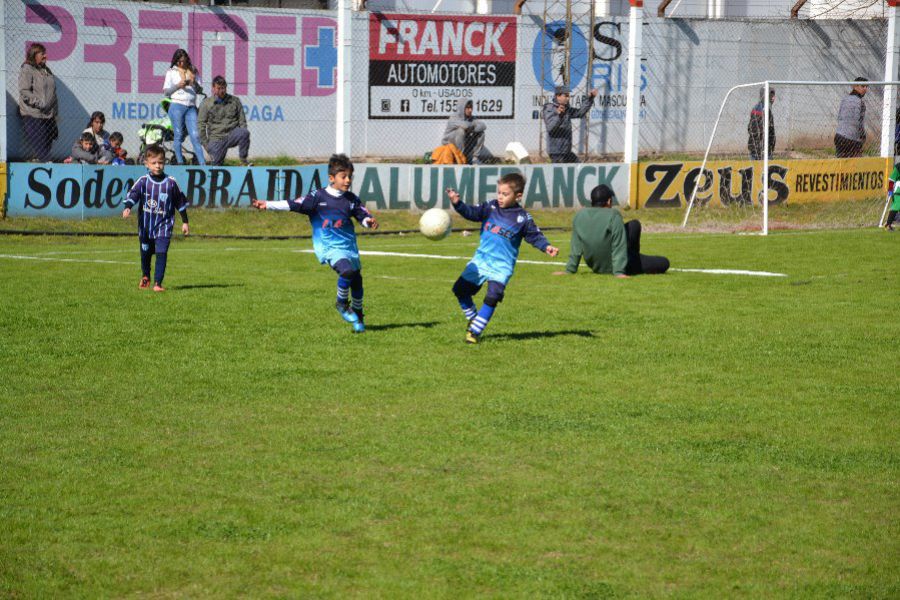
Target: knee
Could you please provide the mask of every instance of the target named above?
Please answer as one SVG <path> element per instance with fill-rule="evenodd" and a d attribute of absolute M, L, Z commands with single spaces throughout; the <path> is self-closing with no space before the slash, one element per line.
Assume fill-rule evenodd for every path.
<path fill-rule="evenodd" d="M 360 277 L 360 272 L 351 268 L 353 267 L 347 267 L 349 268 L 342 269 L 338 271 L 339 276 L 349 281 L 351 284 L 357 281 Z"/>
<path fill-rule="evenodd" d="M 484 303 L 489 306 L 496 307 L 503 299 L 505 294 L 505 290 L 501 288 L 489 288 L 485 296 Z"/>

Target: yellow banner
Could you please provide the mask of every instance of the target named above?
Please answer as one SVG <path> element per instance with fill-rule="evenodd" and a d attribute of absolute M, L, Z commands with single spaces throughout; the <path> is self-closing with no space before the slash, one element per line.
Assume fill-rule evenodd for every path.
<path fill-rule="evenodd" d="M 665 162 L 641 162 L 639 168 L 637 201 L 639 207 L 684 207 L 689 202 L 695 185 L 698 185 L 696 201 L 713 205 L 758 204 L 762 201 L 762 161 L 710 161 L 705 165 L 703 177 L 700 176 L 701 161 Z M 886 191 L 887 178 L 892 167 L 892 159 L 876 157 L 848 159 L 774 160 L 769 165 L 768 201 L 772 204 L 788 204 L 863 200 L 882 196 Z"/>

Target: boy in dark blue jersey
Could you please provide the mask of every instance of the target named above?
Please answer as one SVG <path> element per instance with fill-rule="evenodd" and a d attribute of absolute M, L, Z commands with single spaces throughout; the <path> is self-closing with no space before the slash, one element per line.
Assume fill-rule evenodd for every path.
<path fill-rule="evenodd" d="M 173 177 L 164 175 L 165 153 L 160 145 L 150 145 L 145 152 L 145 162 L 148 172 L 137 180 L 129 192 L 124 203 L 123 218 L 129 218 L 133 206 L 137 205 L 138 231 L 140 244 L 142 276 L 139 285 L 139 289 L 147 289 L 150 284 L 151 257 L 155 254 L 156 258 L 154 292 L 166 291 L 162 285 L 166 267 L 168 250 L 174 226 L 174 212 L 178 211 L 182 221 L 182 234 L 189 235 L 189 229 L 187 211 L 187 201 Z"/>
<path fill-rule="evenodd" d="M 468 220 L 481 222 L 480 243 L 473 258 L 468 264 L 452 288 L 469 323 L 465 342 L 473 344 L 478 342 L 498 303 L 503 300 L 506 285 L 513 274 L 522 238 L 539 250 L 553 257 L 558 254 L 558 248 L 552 246 L 534 222 L 530 214 L 519 205 L 525 186 L 525 179 L 520 173 L 510 173 L 500 177 L 498 181 L 498 199 L 474 207 L 461 202 L 458 192 L 448 188 L 447 194 L 457 212 Z M 483 306 L 476 312 L 473 296 L 479 291 L 486 281 L 488 286 Z"/>
<path fill-rule="evenodd" d="M 352 325 L 354 333 L 365 332 L 363 308 L 363 283 L 356 235 L 352 219 L 356 219 L 363 227 L 377 229 L 379 224 L 356 195 L 350 191 L 354 168 L 349 158 L 343 154 L 335 154 L 329 159 L 328 172 L 329 185 L 296 200 L 277 201 L 252 200 L 251 205 L 260 210 L 291 211 L 307 215 L 313 230 L 313 249 L 320 263 L 327 264 L 338 274 L 336 308 L 343 319 Z"/>

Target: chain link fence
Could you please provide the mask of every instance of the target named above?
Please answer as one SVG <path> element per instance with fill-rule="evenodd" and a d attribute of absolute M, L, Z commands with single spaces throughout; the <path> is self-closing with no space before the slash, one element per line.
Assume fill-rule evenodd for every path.
<path fill-rule="evenodd" d="M 352 18 L 350 87 L 351 152 L 356 160 L 417 162 L 453 136 L 451 124 L 469 100 L 483 133 L 483 149 L 465 148 L 485 163 L 512 157 L 546 161 L 546 130 L 540 112 L 558 84 L 572 87 L 572 105 L 581 106 L 590 90 L 598 92 L 592 107 L 583 118 L 573 120 L 573 150 L 585 161 L 620 161 L 623 149 L 627 87 L 628 19 L 596 12 L 596 2 L 529 1 L 525 13 L 484 15 L 431 13 L 431 3 L 403 3 L 401 12 L 356 11 Z M 214 76 L 224 75 L 230 91 L 243 102 L 251 135 L 251 156 L 287 163 L 320 161 L 336 149 L 337 21 L 336 11 L 57 0 L 40 4 L 14 0 L 5 4 L 7 154 L 10 160 L 28 160 L 18 109 L 18 78 L 29 42 L 45 44 L 59 99 L 58 137 L 52 145 L 51 160 L 64 160 L 94 111 L 104 112 L 107 131 L 123 133 L 125 150 L 135 157 L 142 146 L 138 133 L 147 122 L 167 117 L 161 105 L 163 80 L 176 48 L 188 50 L 207 95 Z M 885 19 L 840 21 L 656 18 L 646 11 L 642 28 L 640 153 L 643 157 L 700 156 L 708 141 L 721 100 L 733 85 L 766 79 L 843 80 L 858 77 L 882 79 L 887 27 Z M 776 113 L 781 120 L 821 100 L 823 118 L 808 125 L 821 130 L 835 108 L 832 99 L 786 96 L 777 100 Z M 812 134 L 799 125 L 778 142 L 797 145 Z M 735 148 L 747 143 L 745 122 L 731 131 Z M 624 5 L 609 8 L 624 16 Z"/>

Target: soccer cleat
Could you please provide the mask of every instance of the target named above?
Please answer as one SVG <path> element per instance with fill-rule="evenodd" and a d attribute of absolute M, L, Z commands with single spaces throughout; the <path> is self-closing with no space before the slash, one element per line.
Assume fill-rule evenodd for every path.
<path fill-rule="evenodd" d="M 357 320 L 356 322 L 352 323 L 353 331 L 353 333 L 362 333 L 366 331 L 365 326 L 363 321 L 361 320 Z"/>
<path fill-rule="evenodd" d="M 354 324 L 360 322 L 357 314 L 350 309 L 348 304 L 343 302 L 337 301 L 335 307 L 336 309 L 344 320 L 349 323 Z"/>
<path fill-rule="evenodd" d="M 139 289 L 145 289 L 149 288 L 150 284 L 150 280 L 149 277 L 143 276 L 140 281 L 139 285 Z"/>
<path fill-rule="evenodd" d="M 469 330 L 467 330 L 465 339 L 466 343 L 471 344 L 479 344 L 480 336 L 476 334 Z"/>
<path fill-rule="evenodd" d="M 163 286 L 158 283 L 153 286 L 153 291 L 156 292 L 163 292 L 167 290 Z"/>
<path fill-rule="evenodd" d="M 887 224 L 885 227 L 886 231 L 893 232 L 895 231 L 893 224 Z"/>

